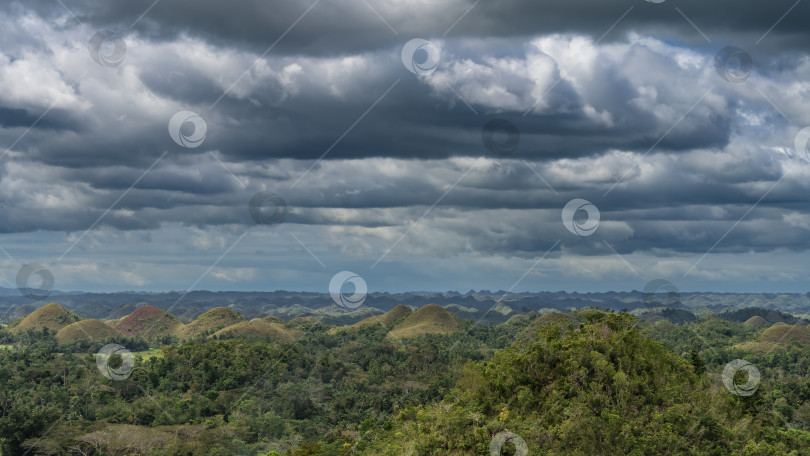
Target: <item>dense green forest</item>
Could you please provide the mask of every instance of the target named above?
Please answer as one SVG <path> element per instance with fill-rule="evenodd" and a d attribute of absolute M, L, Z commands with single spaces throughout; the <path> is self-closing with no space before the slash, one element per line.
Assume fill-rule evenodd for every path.
<path fill-rule="evenodd" d="M 63 344 L 49 328 L 0 329 L 0 455 L 56 455 L 511 455 L 715 454 L 754 455 L 810 454 L 810 387 L 806 381 L 810 364 L 805 328 L 780 322 L 774 326 L 708 316 L 679 325 L 662 318 L 651 322 L 623 313 L 586 310 L 516 318 L 489 327 L 462 320 L 456 331 L 392 339 L 383 320 L 342 330 L 305 318 L 282 325 L 303 335 L 293 341 L 241 336 L 203 334 L 181 342 L 174 337 L 85 339 Z M 99 371 L 98 351 L 113 342 L 133 352 L 134 363 L 125 378 L 110 378 Z M 739 394 L 723 382 L 724 367 L 736 358 L 750 362 L 761 375 L 751 394 Z M 735 372 L 731 386 L 750 384 L 747 372 Z M 113 371 L 127 362 L 118 354 L 105 359 Z"/>

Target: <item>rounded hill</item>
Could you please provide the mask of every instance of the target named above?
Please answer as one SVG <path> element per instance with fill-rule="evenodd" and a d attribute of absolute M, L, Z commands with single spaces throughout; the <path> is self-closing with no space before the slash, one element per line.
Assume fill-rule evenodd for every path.
<path fill-rule="evenodd" d="M 406 317 L 399 323 L 388 333 L 387 337 L 392 338 L 403 338 L 416 337 L 428 334 L 449 334 L 458 331 L 459 327 L 457 319 L 448 311 L 439 305 L 433 304 L 428 304 L 415 311 Z"/>
<path fill-rule="evenodd" d="M 79 316 L 57 303 L 50 303 L 37 309 L 29 314 L 10 330 L 17 333 L 26 331 L 32 329 L 36 331 L 40 331 L 44 328 L 54 331 L 58 331 L 63 328 L 81 319 Z"/>
<path fill-rule="evenodd" d="M 150 305 L 146 305 L 137 309 L 126 317 L 122 318 L 115 328 L 122 334 L 128 337 L 140 336 L 148 339 L 170 335 L 176 335 L 177 331 L 183 324 L 174 316 L 156 307 Z"/>
<path fill-rule="evenodd" d="M 793 343 L 798 343 L 803 345 L 810 344 L 810 328 L 784 324 L 772 326 L 764 330 L 760 337 L 761 341 L 766 342 L 774 343 L 782 345 L 789 345 Z"/>
<path fill-rule="evenodd" d="M 760 316 L 756 315 L 751 317 L 743 323 L 749 327 L 756 328 L 765 327 L 769 325 L 765 319 Z"/>
<path fill-rule="evenodd" d="M 111 337 L 120 336 L 120 332 L 98 320 L 93 319 L 79 321 L 66 326 L 57 332 L 56 336 L 58 343 L 70 343 L 85 339 L 96 340 L 103 340 Z"/>
<path fill-rule="evenodd" d="M 211 337 L 234 338 L 238 338 L 262 340 L 273 340 L 283 342 L 293 342 L 305 334 L 301 331 L 287 327 L 280 323 L 263 320 L 258 318 L 247 322 L 243 321 L 224 328 L 214 333 Z"/>
<path fill-rule="evenodd" d="M 240 313 L 232 309 L 224 307 L 215 307 L 198 316 L 194 321 L 182 327 L 178 328 L 178 335 L 182 338 L 186 339 L 204 335 L 212 334 L 224 328 L 245 321 Z"/>

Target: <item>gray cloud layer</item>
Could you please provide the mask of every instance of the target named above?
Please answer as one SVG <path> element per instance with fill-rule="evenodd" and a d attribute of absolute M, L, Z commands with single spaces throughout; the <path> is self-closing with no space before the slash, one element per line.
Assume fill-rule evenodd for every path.
<path fill-rule="evenodd" d="M 271 190 L 285 197 L 291 211 L 286 221 L 322 241 L 325 252 L 371 264 L 389 249 L 412 260 L 461 257 L 529 260 L 541 256 L 558 239 L 561 244 L 548 258 L 642 256 L 664 260 L 691 257 L 674 269 L 683 274 L 703 254 L 773 254 L 806 250 L 810 242 L 810 214 L 807 210 L 809 164 L 807 152 L 793 150 L 794 137 L 810 122 L 806 18 L 808 5 L 798 4 L 780 21 L 793 3 L 602 2 L 582 1 L 548 4 L 505 1 L 473 3 L 320 2 L 286 33 L 314 2 L 159 2 L 138 20 L 153 2 L 71 2 L 64 8 L 51 2 L 9 3 L 3 6 L 0 59 L 0 155 L 0 232 L 10 234 L 43 231 L 81 233 L 89 227 L 128 231 L 200 230 L 189 250 L 228 247 L 220 230 L 232 234 L 253 225 L 246 204 L 256 191 Z M 560 221 L 561 208 L 573 198 L 586 198 L 599 208 L 602 222 L 593 237 L 572 237 Z M 436 72 L 416 77 L 401 64 L 401 47 L 414 35 L 429 39 L 441 53 Z M 495 117 L 511 121 L 521 132 L 517 153 L 506 158 L 488 153 L 481 140 L 482 127 Z M 104 67 L 91 60 L 86 43 L 101 28 L 119 32 L 127 46 L 126 58 L 119 66 Z M 207 134 L 200 148 L 182 148 L 168 134 L 169 119 L 181 109 L 196 112 L 206 121 Z M 715 67 L 715 54 L 730 43 L 746 49 L 755 63 L 753 72 L 740 84 L 724 81 Z M 88 241 L 71 234 L 65 248 L 78 238 L 80 253 Z M 625 13 L 624 18 L 596 42 Z"/>

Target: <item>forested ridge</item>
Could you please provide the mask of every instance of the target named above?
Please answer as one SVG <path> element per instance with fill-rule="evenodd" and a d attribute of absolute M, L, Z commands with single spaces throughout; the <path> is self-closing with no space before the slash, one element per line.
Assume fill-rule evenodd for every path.
<path fill-rule="evenodd" d="M 520 455 L 524 443 L 529 455 L 654 454 L 810 455 L 810 387 L 806 381 L 810 364 L 808 349 L 800 339 L 776 343 L 766 342 L 769 329 L 709 316 L 680 325 L 664 320 L 646 321 L 624 313 L 584 310 L 576 312 L 514 318 L 500 325 L 484 326 L 461 320 L 454 332 L 393 337 L 385 324 L 354 325 L 336 332 L 333 326 L 306 319 L 274 323 L 303 335 L 295 341 L 203 333 L 182 342 L 175 337 L 87 339 L 62 344 L 52 329 L 0 330 L 0 409 L 0 450 L 2 454 L 81 455 L 491 455 L 493 442 L 508 436 L 499 451 L 504 455 Z M 740 396 L 727 388 L 721 377 L 725 365 L 736 358 L 749 361 L 762 376 L 752 396 Z M 134 351 L 134 364 L 125 379 L 109 378 L 99 372 L 97 352 L 112 342 Z M 114 369 L 124 361 L 113 355 L 108 362 Z M 734 375 L 734 383 L 746 384 L 745 375 Z"/>

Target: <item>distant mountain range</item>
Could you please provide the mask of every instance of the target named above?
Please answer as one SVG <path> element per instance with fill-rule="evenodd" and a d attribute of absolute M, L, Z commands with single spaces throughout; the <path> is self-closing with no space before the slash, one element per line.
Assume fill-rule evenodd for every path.
<path fill-rule="evenodd" d="M 131 314 L 138 308 L 149 305 L 170 313 L 182 323 L 190 322 L 208 310 L 219 307 L 234 310 L 247 320 L 273 316 L 285 321 L 298 317 L 311 317 L 326 323 L 340 326 L 352 324 L 369 317 L 383 314 L 401 305 L 415 310 L 429 304 L 437 304 L 459 318 L 486 324 L 501 323 L 512 316 L 595 307 L 607 310 L 624 310 L 639 315 L 654 315 L 662 312 L 661 307 L 669 307 L 667 319 L 687 320 L 713 313 L 717 314 L 753 307 L 784 312 L 796 316 L 810 316 L 810 298 L 809 294 L 745 293 L 691 293 L 650 295 L 639 291 L 623 292 L 579 293 L 556 292 L 510 293 L 503 291 L 435 292 L 369 293 L 363 305 L 354 310 L 337 306 L 328 293 L 283 291 L 265 292 L 219 292 L 205 291 L 152 293 L 134 292 L 103 293 L 55 292 L 42 301 L 34 302 L 14 289 L 0 288 L 0 321 L 7 323 L 27 315 L 48 302 L 57 302 L 84 319 L 116 320 Z"/>

